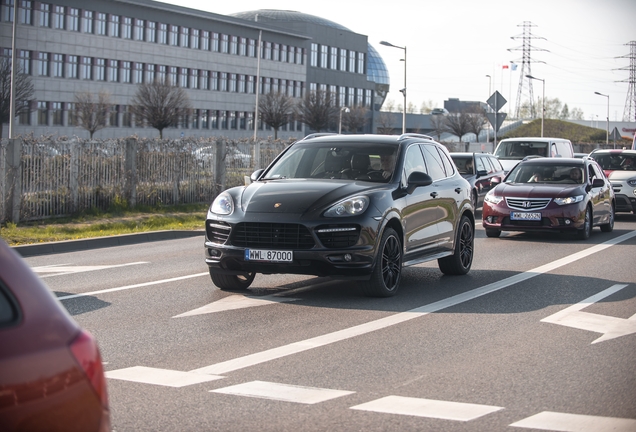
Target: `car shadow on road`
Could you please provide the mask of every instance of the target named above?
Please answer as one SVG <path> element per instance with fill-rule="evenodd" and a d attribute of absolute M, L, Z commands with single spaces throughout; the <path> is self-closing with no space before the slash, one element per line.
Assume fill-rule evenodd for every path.
<path fill-rule="evenodd" d="M 109 306 L 112 304 L 101 300 L 93 296 L 82 296 L 62 301 L 61 303 L 72 316 L 75 316 L 101 309 Z M 59 298 L 74 295 L 73 293 L 70 293 L 55 291 L 54 295 Z"/>

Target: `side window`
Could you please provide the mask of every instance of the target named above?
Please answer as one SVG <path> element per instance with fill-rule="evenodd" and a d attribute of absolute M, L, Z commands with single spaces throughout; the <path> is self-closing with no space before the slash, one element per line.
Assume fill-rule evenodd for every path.
<path fill-rule="evenodd" d="M 425 158 L 428 169 L 428 173 L 434 181 L 442 179 L 446 177 L 446 175 L 440 155 L 435 146 L 429 145 L 421 145 L 422 150 Z"/>
<path fill-rule="evenodd" d="M 503 171 L 503 168 L 500 162 L 497 158 L 493 157 L 488 157 L 489 160 L 493 166 L 495 171 Z"/>
<path fill-rule="evenodd" d="M 454 169 L 454 165 L 449 158 L 448 154 L 442 149 L 438 147 L 436 147 L 440 156 L 440 158 L 443 164 L 446 174 L 448 177 L 453 175 L 455 171 Z"/>
<path fill-rule="evenodd" d="M 408 177 L 412 172 L 418 171 L 428 173 L 426 167 L 422 153 L 418 145 L 413 145 L 407 149 L 407 152 L 405 156 L 404 168 L 404 172 L 403 183 L 406 185 Z"/>
<path fill-rule="evenodd" d="M 485 162 L 482 157 L 478 156 L 476 158 L 476 170 L 475 172 L 485 170 L 490 172 L 491 171 L 487 165 L 483 162 Z"/>
<path fill-rule="evenodd" d="M 8 326 L 15 324 L 19 317 L 17 306 L 15 301 L 4 288 L 0 280 L 0 328 Z"/>
<path fill-rule="evenodd" d="M 551 157 L 555 157 L 559 154 L 557 150 L 557 147 L 555 143 L 552 143 L 551 146 Z"/>

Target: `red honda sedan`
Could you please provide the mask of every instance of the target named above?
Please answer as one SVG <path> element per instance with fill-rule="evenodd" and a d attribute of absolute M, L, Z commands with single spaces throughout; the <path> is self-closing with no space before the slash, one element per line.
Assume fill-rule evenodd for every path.
<path fill-rule="evenodd" d="M 492 189 L 485 197 L 482 214 L 483 226 L 488 237 L 499 237 L 502 231 L 541 231 L 572 232 L 582 239 L 589 239 L 593 226 L 599 226 L 604 233 L 613 231 L 615 208 L 615 196 L 610 184 L 599 165 L 590 157 L 580 159 L 574 158 L 536 158 L 523 161 L 513 168 L 501 184 Z"/>
<path fill-rule="evenodd" d="M 0 431 L 57 431 L 106 432 L 110 430 L 109 409 L 105 378 L 99 349 L 93 336 L 81 329 L 48 288 L 35 274 L 24 260 L 4 242 L 0 239 Z"/>

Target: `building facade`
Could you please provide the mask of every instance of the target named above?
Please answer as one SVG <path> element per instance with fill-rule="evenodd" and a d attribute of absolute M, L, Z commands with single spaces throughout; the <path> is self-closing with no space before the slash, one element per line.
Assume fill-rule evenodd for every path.
<path fill-rule="evenodd" d="M 339 106 L 365 106 L 372 113 L 379 109 L 388 91 L 388 74 L 382 60 L 364 36 L 324 19 L 296 12 L 264 10 L 248 12 L 227 16 L 146 0 L 53 0 L 46 2 L 26 0 L 2 0 L 0 14 L 0 47 L 5 58 L 12 55 L 14 1 L 18 4 L 15 44 L 15 57 L 20 69 L 30 77 L 35 90 L 29 113 L 19 116 L 14 127 L 14 136 L 25 134 L 87 137 L 89 133 L 76 125 L 74 114 L 75 95 L 83 92 L 107 94 L 112 105 L 108 126 L 95 134 L 95 138 L 114 138 L 132 135 L 154 137 L 159 134 L 155 129 L 141 125 L 131 113 L 131 102 L 139 84 L 165 79 L 187 91 L 193 110 L 177 125 L 164 130 L 164 137 L 196 136 L 250 137 L 254 135 L 257 96 L 271 92 L 282 92 L 293 98 L 302 98 L 307 92 L 319 89 L 333 93 Z M 307 133 L 305 126 L 290 116 L 290 121 L 278 133 L 279 138 L 299 137 Z M 274 134 L 265 125 L 257 124 L 256 136 L 265 137 Z M 373 117 L 371 113 L 368 131 L 372 131 Z"/>

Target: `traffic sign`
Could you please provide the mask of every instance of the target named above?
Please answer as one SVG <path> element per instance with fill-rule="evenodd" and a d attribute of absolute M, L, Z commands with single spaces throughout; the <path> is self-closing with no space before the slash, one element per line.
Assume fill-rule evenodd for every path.
<path fill-rule="evenodd" d="M 487 101 L 488 105 L 496 112 L 504 106 L 507 102 L 507 100 L 497 91 L 495 91 Z"/>
<path fill-rule="evenodd" d="M 500 128 L 507 115 L 506 113 L 486 113 L 489 122 L 493 127 L 494 131 L 499 131 Z M 495 119 L 495 115 L 496 117 L 496 122 Z"/>

